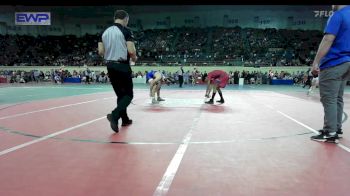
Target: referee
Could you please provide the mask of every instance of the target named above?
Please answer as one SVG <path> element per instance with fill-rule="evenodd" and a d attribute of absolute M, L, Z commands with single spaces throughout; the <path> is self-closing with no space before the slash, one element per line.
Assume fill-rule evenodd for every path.
<path fill-rule="evenodd" d="M 127 108 L 133 98 L 133 94 L 132 71 L 130 66 L 130 62 L 135 63 L 137 59 L 135 46 L 134 43 L 134 38 L 131 31 L 127 26 L 129 20 L 129 16 L 127 12 L 123 10 L 116 10 L 114 17 L 114 24 L 105 30 L 102 35 L 100 42 L 98 44 L 98 52 L 104 59 L 107 66 L 108 74 L 112 85 L 117 97 L 117 107 L 109 114 L 107 114 L 107 118 L 113 131 L 118 132 L 118 122 L 121 117 L 122 121 L 122 126 L 126 126 L 132 124 L 132 120 L 127 116 Z"/>
<path fill-rule="evenodd" d="M 180 71 L 178 73 L 179 82 L 179 86 L 181 89 L 184 81 L 184 76 L 183 78 L 184 71 L 182 66 L 181 65 Z"/>

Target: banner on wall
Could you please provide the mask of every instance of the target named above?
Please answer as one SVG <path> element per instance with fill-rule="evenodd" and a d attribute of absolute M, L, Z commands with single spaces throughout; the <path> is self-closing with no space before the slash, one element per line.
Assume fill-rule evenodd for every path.
<path fill-rule="evenodd" d="M 49 12 L 16 12 L 15 15 L 15 24 L 18 25 L 51 25 L 51 13 Z"/>

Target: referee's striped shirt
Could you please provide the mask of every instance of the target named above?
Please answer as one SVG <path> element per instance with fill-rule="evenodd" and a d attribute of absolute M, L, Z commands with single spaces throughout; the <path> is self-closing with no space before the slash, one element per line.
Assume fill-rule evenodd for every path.
<path fill-rule="evenodd" d="M 134 37 L 130 29 L 118 23 L 114 23 L 114 25 L 106 29 L 103 33 L 100 41 L 102 42 L 105 50 L 104 57 L 105 60 L 110 61 L 117 61 L 122 62 L 126 64 L 129 64 L 129 60 L 130 58 L 127 50 L 127 46 L 126 41 L 130 41 L 134 42 Z"/>

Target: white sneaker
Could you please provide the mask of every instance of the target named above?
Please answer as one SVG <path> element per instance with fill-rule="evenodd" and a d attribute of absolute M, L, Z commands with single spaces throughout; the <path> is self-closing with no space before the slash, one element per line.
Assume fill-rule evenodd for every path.
<path fill-rule="evenodd" d="M 152 100 L 152 104 L 159 104 L 159 100 L 158 102 L 154 97 Z"/>

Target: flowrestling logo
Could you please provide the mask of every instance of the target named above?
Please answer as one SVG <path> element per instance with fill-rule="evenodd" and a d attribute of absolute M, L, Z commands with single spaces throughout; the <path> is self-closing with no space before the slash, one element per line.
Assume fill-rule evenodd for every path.
<path fill-rule="evenodd" d="M 319 10 L 315 10 L 314 13 L 314 17 L 329 17 L 333 15 L 333 11 Z"/>
<path fill-rule="evenodd" d="M 50 12 L 16 12 L 15 15 L 15 24 L 18 25 L 51 25 L 51 16 Z"/>

